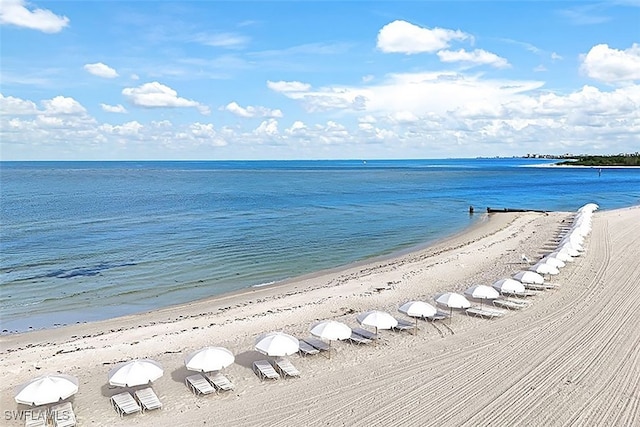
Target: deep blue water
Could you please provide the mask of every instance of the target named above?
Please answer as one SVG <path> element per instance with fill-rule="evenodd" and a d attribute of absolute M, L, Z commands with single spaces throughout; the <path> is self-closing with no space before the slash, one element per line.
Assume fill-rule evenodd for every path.
<path fill-rule="evenodd" d="M 464 229 L 480 218 L 486 207 L 574 211 L 586 203 L 597 202 L 603 210 L 640 204 L 640 169 L 604 169 L 601 174 L 594 168 L 543 168 L 525 167 L 550 161 L 521 159 L 450 159 L 389 161 L 127 162 L 0 162 L 1 205 L 0 266 L 0 317 L 3 330 L 16 331 L 112 317 L 185 302 L 346 264 L 432 242 Z M 469 216 L 469 205 L 475 206 L 476 214 Z"/>

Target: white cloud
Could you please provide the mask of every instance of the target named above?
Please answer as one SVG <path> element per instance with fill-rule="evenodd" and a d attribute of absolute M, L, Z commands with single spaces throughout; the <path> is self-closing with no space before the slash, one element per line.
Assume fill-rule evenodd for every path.
<path fill-rule="evenodd" d="M 115 106 L 102 103 L 100 105 L 103 111 L 113 113 L 127 113 L 127 111 L 125 107 L 120 104 L 116 105 Z"/>
<path fill-rule="evenodd" d="M 232 33 L 220 33 L 216 34 L 199 34 L 194 37 L 194 41 L 207 46 L 216 47 L 221 47 L 231 49 L 236 49 L 245 47 L 249 43 L 250 39 L 248 37 Z"/>
<path fill-rule="evenodd" d="M 167 86 L 157 82 L 146 83 L 136 88 L 126 88 L 122 90 L 122 94 L 134 105 L 147 108 L 176 107 L 197 107 L 202 114 L 208 114 L 209 108 L 195 101 L 179 97 L 176 91 Z"/>
<path fill-rule="evenodd" d="M 83 68 L 89 73 L 99 77 L 112 79 L 119 76 L 115 69 L 112 68 L 105 64 L 98 62 L 100 63 L 85 64 Z"/>
<path fill-rule="evenodd" d="M 51 115 L 65 115 L 82 114 L 86 113 L 86 109 L 77 101 L 73 98 L 61 96 L 57 96 L 50 100 L 45 100 L 41 102 L 44 108 L 44 114 Z"/>
<path fill-rule="evenodd" d="M 283 115 L 281 110 L 277 109 L 269 109 L 265 107 L 259 106 L 247 106 L 245 109 L 235 102 L 230 102 L 224 109 L 238 116 L 247 118 L 258 117 L 264 117 L 281 118 Z"/>
<path fill-rule="evenodd" d="M 562 60 L 563 58 L 563 57 L 555 52 L 552 52 L 550 56 L 553 61 Z"/>
<path fill-rule="evenodd" d="M 274 119 L 270 119 L 262 122 L 253 132 L 258 135 L 262 135 L 273 136 L 278 135 L 279 131 L 278 130 L 278 122 Z"/>
<path fill-rule="evenodd" d="M 30 10 L 26 5 L 28 4 L 23 0 L 0 0 L 0 24 L 5 25 L 13 25 L 36 30 L 47 33 L 55 33 L 59 32 L 68 25 L 70 19 L 65 16 L 58 16 L 49 10 L 43 9 L 36 9 Z"/>
<path fill-rule="evenodd" d="M 100 127 L 101 130 L 108 134 L 118 135 L 125 136 L 138 136 L 144 128 L 142 124 L 137 121 L 132 121 L 119 125 L 115 125 L 105 124 Z"/>
<path fill-rule="evenodd" d="M 462 62 L 480 65 L 490 65 L 497 68 L 506 68 L 510 66 L 507 60 L 493 53 L 480 49 L 476 49 L 470 52 L 463 49 L 457 51 L 443 50 L 436 52 L 441 61 L 446 63 L 457 62 Z"/>
<path fill-rule="evenodd" d="M 5 97 L 0 92 L 0 114 L 5 115 L 32 115 L 37 113 L 37 107 L 35 103 L 31 101 L 24 100 L 10 96 Z"/>
<path fill-rule="evenodd" d="M 640 80 L 640 45 L 635 43 L 629 49 L 621 50 L 611 48 L 606 44 L 600 44 L 592 47 L 589 52 L 581 57 L 582 61 L 581 69 L 585 74 L 594 79 L 609 83 L 613 83 L 630 82 L 636 80 Z"/>
<path fill-rule="evenodd" d="M 288 81 L 279 81 L 277 82 L 267 81 L 267 86 L 268 88 L 277 92 L 298 92 L 307 91 L 312 87 L 309 84 L 296 81 L 286 82 Z"/>
<path fill-rule="evenodd" d="M 405 21 L 400 20 L 396 20 L 384 26 L 378 33 L 377 46 L 382 52 L 389 53 L 402 53 L 409 54 L 422 53 L 426 52 L 431 53 L 449 47 L 451 41 L 457 40 L 460 41 L 471 38 L 471 36 L 459 30 L 453 30 L 438 28 L 431 29 L 420 27 Z"/>

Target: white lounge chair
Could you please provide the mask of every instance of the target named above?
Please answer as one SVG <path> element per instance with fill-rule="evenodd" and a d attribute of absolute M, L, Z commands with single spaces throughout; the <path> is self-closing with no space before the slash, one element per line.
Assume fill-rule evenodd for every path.
<path fill-rule="evenodd" d="M 275 360 L 275 366 L 276 370 L 280 372 L 283 377 L 299 377 L 300 373 L 288 359 L 283 358 L 279 358 Z"/>
<path fill-rule="evenodd" d="M 110 398 L 111 403 L 114 408 L 120 416 L 128 415 L 134 413 L 143 411 L 138 403 L 129 392 L 124 392 L 119 394 L 115 395 Z"/>
<path fill-rule="evenodd" d="M 466 315 L 474 316 L 491 319 L 492 318 L 502 317 L 505 313 L 504 311 L 490 308 L 471 307 L 471 308 L 466 309 Z"/>
<path fill-rule="evenodd" d="M 275 370 L 271 364 L 266 360 L 253 361 L 253 369 L 256 374 L 261 380 L 268 379 L 272 379 L 276 380 L 280 378 L 280 376 Z"/>
<path fill-rule="evenodd" d="M 46 411 L 38 411 L 34 410 L 26 413 L 25 416 L 25 427 L 47 427 L 48 423 L 48 415 Z"/>
<path fill-rule="evenodd" d="M 152 388 L 148 387 L 140 390 L 135 391 L 134 395 L 141 405 L 143 409 L 143 411 L 147 410 L 160 409 L 162 408 L 162 404 Z"/>
<path fill-rule="evenodd" d="M 185 378 L 185 383 L 192 392 L 197 395 L 205 395 L 217 392 L 216 390 L 206 378 L 200 374 L 195 374 L 197 375 L 192 375 Z"/>
<path fill-rule="evenodd" d="M 320 350 L 311 345 L 302 339 L 299 339 L 299 352 L 302 356 L 319 354 Z"/>
<path fill-rule="evenodd" d="M 350 337 L 349 336 L 349 341 L 352 343 L 360 345 L 361 344 L 368 344 L 372 342 L 373 341 L 369 339 L 357 334 L 352 331 L 352 333 Z"/>
<path fill-rule="evenodd" d="M 427 320 L 432 322 L 444 320 L 448 319 L 450 317 L 449 313 L 448 313 L 438 310 L 434 315 L 430 316 L 424 317 L 424 320 Z"/>
<path fill-rule="evenodd" d="M 304 338 L 302 341 L 310 345 L 316 349 L 320 351 L 329 351 L 331 350 L 331 346 L 322 340 L 319 339 L 314 337 L 307 337 L 309 338 Z"/>
<path fill-rule="evenodd" d="M 395 319 L 399 322 L 398 323 L 393 329 L 397 331 L 408 331 L 412 332 L 416 330 L 417 328 L 415 322 L 411 322 L 404 319 L 398 318 Z"/>
<path fill-rule="evenodd" d="M 506 308 L 512 310 L 518 310 L 526 307 L 530 304 L 526 303 L 521 303 L 514 301 L 506 299 L 497 299 L 493 301 L 493 305 L 497 307 Z"/>
<path fill-rule="evenodd" d="M 72 427 L 76 426 L 77 421 L 73 410 L 71 402 L 66 402 L 51 407 L 50 417 L 55 427 Z"/>
<path fill-rule="evenodd" d="M 379 337 L 378 336 L 377 334 L 362 328 L 356 327 L 357 328 L 352 328 L 352 333 L 359 335 L 370 340 L 375 340 Z"/>
<path fill-rule="evenodd" d="M 224 375 L 220 372 L 213 372 L 207 375 L 209 380 L 215 387 L 216 391 L 229 391 L 234 389 L 235 385 Z"/>

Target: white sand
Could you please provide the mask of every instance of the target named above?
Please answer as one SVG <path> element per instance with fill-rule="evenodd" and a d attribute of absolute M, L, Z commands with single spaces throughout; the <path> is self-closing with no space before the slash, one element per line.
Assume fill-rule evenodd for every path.
<path fill-rule="evenodd" d="M 307 336 L 311 322 L 331 317 L 356 327 L 355 313 L 380 308 L 402 318 L 396 307 L 410 298 L 432 302 L 436 292 L 461 291 L 474 284 L 490 284 L 526 267 L 520 262 L 522 252 L 535 259 L 553 248 L 553 239 L 572 216 L 566 213 L 496 214 L 476 228 L 432 247 L 397 258 L 307 277 L 280 286 L 255 289 L 212 300 L 106 321 L 11 336 L 0 337 L 1 425 L 25 425 L 9 419 L 6 412 L 27 409 L 13 400 L 15 386 L 45 372 L 63 372 L 79 377 L 81 390 L 72 399 L 79 425 L 146 425 L 150 426 L 215 425 L 245 426 L 256 425 L 299 425 L 534 426 L 640 426 L 640 248 L 640 207 L 595 213 L 592 234 L 587 238 L 585 254 L 566 266 L 553 280 L 562 287 L 533 297 L 530 308 L 509 312 L 502 319 L 484 320 L 455 313 L 451 326 L 421 322 L 418 336 L 383 330 L 379 346 L 357 346 L 342 342 L 333 345 L 338 350 L 331 359 L 319 356 L 289 358 L 301 372 L 301 378 L 261 383 L 251 369 L 251 362 L 265 357 L 252 350 L 256 335 L 278 329 L 299 336 Z M 121 390 L 107 385 L 107 372 L 115 363 L 141 357 L 153 358 L 163 364 L 166 374 L 152 385 L 164 404 L 164 409 L 120 418 L 109 404 L 109 397 Z M 224 370 L 236 385 L 235 392 L 195 398 L 184 385 L 184 354 L 207 345 L 222 345 L 236 353 L 236 363 Z M 389 290 L 375 291 L 378 286 L 389 286 Z"/>

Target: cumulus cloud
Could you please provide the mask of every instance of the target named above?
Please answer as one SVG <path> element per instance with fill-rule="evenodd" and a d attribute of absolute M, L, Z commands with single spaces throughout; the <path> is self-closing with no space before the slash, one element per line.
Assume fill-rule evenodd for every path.
<path fill-rule="evenodd" d="M 208 113 L 208 108 L 198 102 L 184 98 L 179 97 L 175 90 L 158 82 L 150 82 L 134 88 L 126 88 L 122 90 L 122 94 L 134 105 L 147 108 L 157 108 L 168 107 L 172 108 L 187 107 L 193 107 L 197 108 L 204 114 Z"/>
<path fill-rule="evenodd" d="M 115 106 L 102 103 L 100 105 L 103 111 L 113 113 L 127 113 L 127 111 L 125 107 L 120 104 L 116 105 Z"/>
<path fill-rule="evenodd" d="M 85 64 L 83 68 L 88 72 L 93 75 L 104 78 L 110 78 L 108 79 L 114 78 L 119 76 L 116 70 L 103 63 L 99 62 L 100 63 Z"/>
<path fill-rule="evenodd" d="M 625 50 L 619 50 L 614 48 L 610 48 L 607 44 L 600 44 L 592 47 L 589 52 L 581 57 L 582 60 L 581 69 L 586 75 L 594 79 L 609 83 L 617 83 L 630 82 L 636 80 L 640 80 L 640 45 L 635 43 L 631 47 Z"/>
<path fill-rule="evenodd" d="M 507 60 L 493 53 L 480 49 L 476 49 L 470 52 L 463 49 L 457 51 L 443 50 L 436 52 L 442 62 L 450 63 L 455 62 L 462 62 L 477 65 L 490 65 L 497 68 L 506 68 L 510 66 Z"/>
<path fill-rule="evenodd" d="M 262 122 L 254 131 L 255 134 L 260 135 L 273 136 L 278 135 L 279 131 L 278 130 L 278 122 L 274 119 L 270 119 Z"/>
<path fill-rule="evenodd" d="M 460 41 L 471 38 L 471 36 L 459 30 L 452 30 L 440 28 L 435 28 L 431 29 L 418 26 L 402 20 L 396 20 L 384 26 L 378 33 L 377 46 L 382 52 L 389 53 L 403 53 L 407 54 L 426 53 L 431 53 L 449 47 L 451 41 L 455 40 Z"/>
<path fill-rule="evenodd" d="M 49 10 L 36 8 L 31 10 L 27 6 L 27 2 L 23 0 L 0 0 L 0 24 L 5 25 L 11 25 L 36 30 L 47 33 L 55 33 L 59 32 L 69 24 L 69 19 L 65 16 L 58 16 Z"/>
<path fill-rule="evenodd" d="M 86 109 L 77 101 L 73 98 L 61 96 L 58 96 L 48 100 L 41 101 L 44 108 L 44 114 L 51 115 L 65 115 L 82 114 L 86 113 Z"/>
<path fill-rule="evenodd" d="M 0 93 L 0 114 L 5 115 L 31 115 L 36 114 L 38 110 L 36 105 L 34 102 L 20 99 L 15 97 L 9 96 L 6 97 Z"/>
<path fill-rule="evenodd" d="M 281 118 L 283 115 L 281 110 L 277 109 L 269 109 L 265 107 L 259 106 L 247 106 L 245 109 L 235 102 L 230 102 L 224 109 L 238 116 L 247 118 L 258 117 L 266 117 Z"/>

